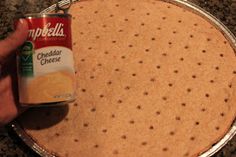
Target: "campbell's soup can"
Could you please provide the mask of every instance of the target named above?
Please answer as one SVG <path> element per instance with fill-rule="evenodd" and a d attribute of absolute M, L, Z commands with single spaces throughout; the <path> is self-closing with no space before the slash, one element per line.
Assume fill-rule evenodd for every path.
<path fill-rule="evenodd" d="M 67 14 L 26 14 L 23 18 L 27 20 L 29 27 L 29 31 L 27 41 L 21 46 L 17 55 L 18 80 L 19 94 L 19 100 L 22 105 L 32 106 L 58 104 L 64 104 L 75 100 L 75 76 L 74 61 L 72 49 L 71 24 L 71 15 Z"/>

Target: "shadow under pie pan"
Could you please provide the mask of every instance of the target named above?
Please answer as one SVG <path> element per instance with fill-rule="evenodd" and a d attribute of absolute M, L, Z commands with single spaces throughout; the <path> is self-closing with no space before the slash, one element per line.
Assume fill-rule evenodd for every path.
<path fill-rule="evenodd" d="M 73 1 L 69 12 L 72 16 L 73 50 L 78 71 L 77 80 L 78 85 L 76 102 L 64 106 L 44 108 L 32 108 L 12 123 L 10 127 L 22 140 L 27 145 L 40 156 L 50 157 L 55 156 L 84 156 L 88 157 L 113 156 L 145 156 L 150 157 L 155 156 L 199 156 L 203 157 L 212 156 L 226 144 L 236 133 L 235 113 L 236 109 L 235 98 L 235 79 L 236 69 L 235 55 L 236 43 L 234 35 L 217 19 L 197 6 L 187 1 L 175 0 L 144 0 L 136 2 L 129 0 L 125 1 L 111 0 L 91 0 L 86 1 Z M 48 13 L 56 11 L 56 4 L 43 11 Z M 71 1 L 66 0 L 59 2 L 59 6 L 68 5 Z"/>

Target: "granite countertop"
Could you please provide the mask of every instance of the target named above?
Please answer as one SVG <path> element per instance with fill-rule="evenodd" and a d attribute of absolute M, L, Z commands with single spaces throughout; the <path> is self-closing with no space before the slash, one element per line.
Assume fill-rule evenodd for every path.
<path fill-rule="evenodd" d="M 6 37 L 12 30 L 12 20 L 16 14 L 23 13 L 29 13 L 38 12 L 59 1 L 60 0 L 1 0 L 0 3 L 0 39 Z M 198 5 L 211 13 L 218 18 L 236 35 L 236 0 L 188 0 Z M 37 155 L 32 154 L 32 151 L 26 148 L 23 148 L 19 145 L 23 145 L 19 141 L 9 137 L 8 133 L 3 129 L 0 128 L 0 157 L 11 157 L 15 156 L 26 157 L 33 157 Z M 214 157 L 236 157 L 236 135 L 222 150 L 217 153 Z"/>

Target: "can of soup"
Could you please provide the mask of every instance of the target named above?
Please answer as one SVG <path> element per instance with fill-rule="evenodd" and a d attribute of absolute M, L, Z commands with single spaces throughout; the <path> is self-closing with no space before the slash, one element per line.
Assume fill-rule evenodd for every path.
<path fill-rule="evenodd" d="M 71 25 L 71 15 L 67 14 L 56 13 L 54 14 L 26 14 L 23 18 L 27 20 L 29 27 L 29 31 L 27 41 L 21 46 L 17 55 L 18 78 L 19 96 L 19 100 L 22 105 L 32 106 L 58 104 L 62 104 L 70 102 L 75 99 L 75 75 L 74 62 L 72 48 Z"/>

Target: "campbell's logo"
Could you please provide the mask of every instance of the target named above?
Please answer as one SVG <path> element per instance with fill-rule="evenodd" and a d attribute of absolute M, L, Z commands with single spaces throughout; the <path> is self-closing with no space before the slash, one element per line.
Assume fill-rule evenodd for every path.
<path fill-rule="evenodd" d="M 35 40 L 40 37 L 63 37 L 65 36 L 64 31 L 64 24 L 62 23 L 57 23 L 54 28 L 53 26 L 52 28 L 51 24 L 52 25 L 51 23 L 47 23 L 43 28 L 30 29 L 29 32 L 29 38 L 33 38 L 31 39 Z"/>

